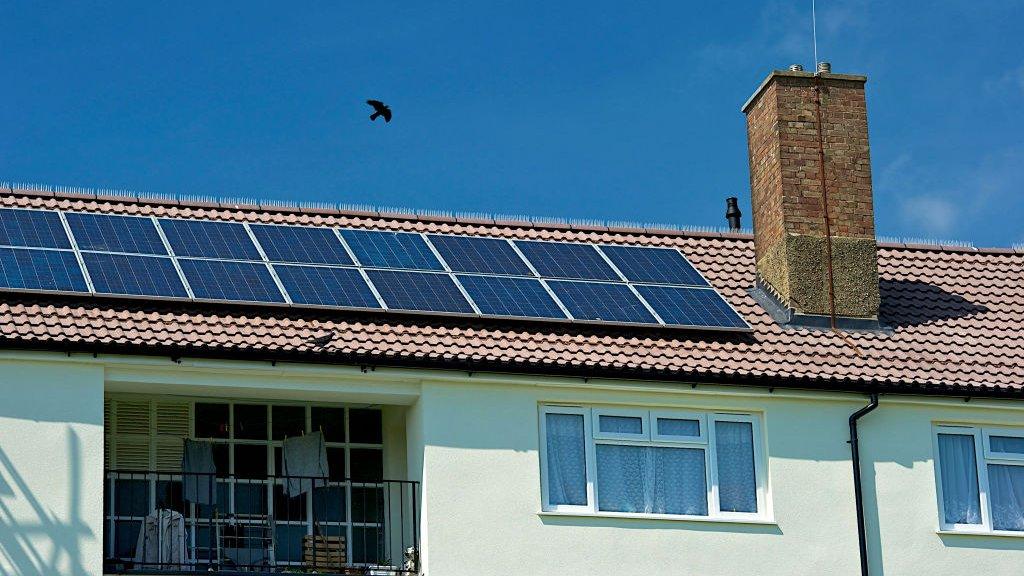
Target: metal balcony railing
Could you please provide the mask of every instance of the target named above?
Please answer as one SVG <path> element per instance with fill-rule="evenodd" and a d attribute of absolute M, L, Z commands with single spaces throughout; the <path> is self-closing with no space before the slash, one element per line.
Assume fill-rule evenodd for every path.
<path fill-rule="evenodd" d="M 224 475 L 128 470 L 107 470 L 105 486 L 105 573 L 171 574 L 213 570 L 223 573 L 265 574 L 283 572 L 315 572 L 319 574 L 417 574 L 419 570 L 419 543 L 418 528 L 419 482 L 400 480 L 339 479 L 287 476 L 248 478 Z"/>

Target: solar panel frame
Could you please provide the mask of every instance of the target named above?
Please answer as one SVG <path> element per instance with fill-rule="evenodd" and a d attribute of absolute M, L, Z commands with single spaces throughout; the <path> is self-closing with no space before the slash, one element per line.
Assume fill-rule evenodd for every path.
<path fill-rule="evenodd" d="M 369 281 L 358 268 L 346 267 L 319 266 L 299 264 L 274 264 L 273 268 L 292 303 L 307 306 L 319 307 L 376 310 L 380 311 L 384 309 Z M 336 289 L 346 283 L 353 289 L 364 288 L 365 292 L 359 300 L 351 300 L 344 303 L 340 300 L 336 300 L 332 303 L 322 299 L 318 302 L 313 302 L 308 296 L 313 294 L 316 288 L 311 281 L 314 274 L 318 276 L 324 288 L 328 288 L 327 281 L 333 281 Z M 337 290 L 331 290 L 329 294 L 337 294 Z"/>
<path fill-rule="evenodd" d="M 200 300 L 231 302 L 249 302 L 265 304 L 287 304 L 288 302 L 277 281 L 267 264 L 263 262 L 186 258 L 178 258 L 184 275 L 193 292 L 195 299 Z M 255 296 L 259 296 L 258 291 L 267 294 L 267 298 L 230 297 L 225 289 L 218 294 L 213 291 L 222 288 L 246 288 Z M 255 283 L 238 284 L 232 274 L 232 285 L 226 285 L 219 282 L 211 284 L 214 280 L 219 280 L 217 273 L 230 273 L 232 268 L 239 279 L 258 280 L 259 287 Z M 265 279 L 259 278 L 263 271 L 267 274 Z M 206 270 L 199 270 L 203 266 Z"/>
<path fill-rule="evenodd" d="M 81 251 L 168 256 L 167 248 L 152 218 L 136 216 L 99 214 L 93 213 L 65 212 L 64 216 L 76 248 Z M 92 234 L 99 234 L 98 238 Z"/>
<path fill-rule="evenodd" d="M 686 286 L 696 286 L 709 287 L 710 285 L 704 277 L 678 249 L 657 247 L 614 245 L 599 245 L 599 250 L 623 276 L 628 282 Z M 657 254 L 661 261 L 656 261 L 652 258 L 647 258 L 645 263 L 634 260 L 645 256 L 653 256 Z"/>
<path fill-rule="evenodd" d="M 27 248 L 72 249 L 72 243 L 63 222 L 60 212 L 49 210 L 19 209 L 10 208 L 0 208 L 0 246 L 23 247 Z"/>
<path fill-rule="evenodd" d="M 500 238 L 441 234 L 426 234 L 427 239 L 450 270 L 459 273 L 490 275 L 531 276 L 535 275 L 535 271 L 525 260 L 521 254 L 508 240 Z"/>
<path fill-rule="evenodd" d="M 343 228 L 339 230 L 341 237 L 360 266 L 365 268 L 431 271 L 446 271 L 445 263 L 439 258 L 423 235 L 417 233 Z"/>
<path fill-rule="evenodd" d="M 724 297 L 711 287 L 642 284 L 634 286 L 640 295 L 658 315 L 665 324 L 670 327 L 741 331 L 747 331 L 751 328 L 746 321 Z M 714 318 L 717 322 L 700 322 L 705 318 Z"/>
<path fill-rule="evenodd" d="M 566 321 L 570 319 L 567 312 L 544 284 L 537 278 L 475 274 L 457 274 L 456 278 L 482 315 L 491 317 L 546 319 L 556 321 Z M 548 314 L 541 313 L 540 308 L 535 308 L 536 313 L 528 313 L 525 306 L 519 305 L 516 311 L 510 308 L 497 312 L 496 305 L 503 301 L 495 297 L 498 291 L 505 291 L 509 299 L 503 302 L 527 303 L 531 297 L 539 298 Z M 527 286 L 534 287 L 530 295 Z M 513 295 L 512 290 L 519 293 Z"/>
<path fill-rule="evenodd" d="M 514 243 L 535 271 L 543 278 L 558 279 L 604 281 L 623 281 L 622 277 L 597 249 L 595 244 L 573 243 L 536 240 L 513 240 Z"/>
<path fill-rule="evenodd" d="M 422 312 L 442 314 L 454 314 L 468 316 L 476 316 L 477 312 L 474 306 L 452 274 L 444 272 L 428 272 L 405 270 L 368 269 L 365 273 L 389 310 L 408 312 Z M 447 297 L 453 305 L 448 307 L 441 305 L 431 307 L 426 304 L 419 306 L 411 305 L 414 300 L 424 297 L 428 294 L 437 297 L 436 301 L 440 302 Z M 465 306 L 455 306 L 457 302 L 465 304 Z M 461 296 L 461 300 L 454 297 L 455 293 Z M 447 294 L 439 294 L 443 290 Z M 428 285 L 432 282 L 437 282 L 433 285 Z"/>
<path fill-rule="evenodd" d="M 83 264 L 88 272 L 94 292 L 98 295 L 135 296 L 182 299 L 189 299 L 189 292 L 184 283 L 177 268 L 170 257 L 164 256 L 127 254 L 88 251 L 82 253 Z M 168 290 L 158 290 L 159 284 L 156 275 L 160 275 Z M 147 291 L 142 288 L 145 281 L 155 288 Z M 119 281 L 121 289 L 113 289 Z M 130 271 L 131 278 L 127 277 Z"/>
<path fill-rule="evenodd" d="M 0 289 L 11 291 L 49 292 L 64 293 L 72 292 L 83 293 L 90 293 L 85 274 L 77 257 L 72 250 L 63 250 L 31 248 L 0 247 Z M 48 277 L 53 281 L 43 282 L 39 281 Z M 25 272 L 31 272 L 31 278 L 26 278 Z M 25 280 L 21 282 L 14 282 L 14 278 Z M 40 274 L 45 271 L 50 271 L 48 275 Z"/>
<path fill-rule="evenodd" d="M 355 263 L 348 249 L 342 242 L 333 228 L 285 225 L 261 224 L 249 224 L 248 226 L 268 261 L 295 264 L 315 264 L 339 266 L 351 266 Z M 307 237 L 290 239 L 299 246 L 308 247 L 310 242 L 322 242 L 316 250 L 301 250 L 304 254 L 297 254 L 301 251 L 284 243 L 288 241 L 282 236 L 275 238 L 270 235 L 277 233 L 286 234 L 286 232 Z"/>
<path fill-rule="evenodd" d="M 181 258 L 215 259 L 260 261 L 264 260 L 258 248 L 243 223 L 206 220 L 193 220 L 174 218 L 163 218 L 158 220 L 161 229 L 175 256 Z"/>
<path fill-rule="evenodd" d="M 656 317 L 643 300 L 631 288 L 628 284 L 621 282 L 597 282 L 573 280 L 545 280 L 548 285 L 572 316 L 574 320 L 589 322 L 636 325 L 659 325 Z M 615 297 L 624 297 L 623 304 L 632 300 L 634 305 L 629 307 L 619 306 L 605 309 L 604 317 L 597 312 L 597 303 L 609 303 L 616 302 Z M 601 298 L 592 298 L 600 291 L 606 292 Z M 610 291 L 618 291 L 618 295 L 612 295 Z M 631 318 L 630 316 L 633 311 L 637 314 Z"/>

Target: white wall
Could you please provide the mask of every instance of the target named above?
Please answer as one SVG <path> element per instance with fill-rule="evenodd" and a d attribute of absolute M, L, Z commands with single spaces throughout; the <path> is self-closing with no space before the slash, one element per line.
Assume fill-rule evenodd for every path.
<path fill-rule="evenodd" d="M 424 448 L 424 540 L 430 540 L 425 572 L 432 575 L 547 574 L 618 574 L 781 575 L 804 574 L 860 575 L 847 417 L 868 401 L 861 395 L 816 395 L 707 387 L 652 385 L 620 390 L 599 389 L 600 384 L 577 382 L 567 387 L 480 382 L 480 378 L 446 382 L 424 382 L 420 403 Z M 538 443 L 538 404 L 543 402 L 630 405 L 756 412 L 762 414 L 768 451 L 769 488 L 775 523 L 759 524 L 550 515 L 541 513 Z M 935 419 L 1024 424 L 1024 402 L 1007 411 L 955 399 L 922 405 L 883 396 L 881 408 L 862 420 L 862 440 L 868 509 L 881 502 L 882 513 L 868 512 L 873 574 L 1024 574 L 1024 538 L 938 535 L 931 433 Z"/>
<path fill-rule="evenodd" d="M 103 366 L 25 362 L 0 361 L 0 574 L 16 576 L 43 575 L 97 575 L 102 573 L 103 431 Z"/>

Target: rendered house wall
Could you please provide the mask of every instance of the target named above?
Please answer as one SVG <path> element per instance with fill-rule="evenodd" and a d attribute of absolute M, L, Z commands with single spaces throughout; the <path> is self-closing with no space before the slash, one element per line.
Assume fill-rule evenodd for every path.
<path fill-rule="evenodd" d="M 103 366 L 68 363 L 0 361 L 0 574 L 16 576 L 43 575 L 92 575 L 101 573 L 103 554 Z"/>
<path fill-rule="evenodd" d="M 424 491 L 424 532 L 430 535 L 428 574 L 682 574 L 725 575 L 860 574 L 847 418 L 867 401 L 863 396 L 704 387 L 618 384 L 604 390 L 597 382 L 553 387 L 558 381 L 505 385 L 464 380 L 449 383 L 431 382 L 423 385 L 424 475 L 430 479 Z M 539 402 L 622 405 L 752 412 L 762 414 L 768 459 L 769 490 L 774 522 L 755 524 L 701 521 L 651 520 L 545 514 L 541 512 L 538 414 Z M 872 574 L 1020 574 L 1024 555 L 1024 537 L 939 535 L 931 423 L 941 421 L 1024 425 L 1024 403 L 950 400 L 903 399 L 883 395 L 880 409 L 860 421 Z"/>

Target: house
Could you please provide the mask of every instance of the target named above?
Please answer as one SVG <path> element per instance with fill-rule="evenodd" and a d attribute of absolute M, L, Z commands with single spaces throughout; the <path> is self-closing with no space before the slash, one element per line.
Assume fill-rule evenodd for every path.
<path fill-rule="evenodd" d="M 666 230 L 66 192 L 9 186 L 0 202 L 0 574 L 62 574 L 317 571 L 321 573 L 530 574 L 873 574 L 1024 574 L 1024 254 L 1019 250 L 876 242 L 863 76 L 792 70 L 771 72 L 743 108 L 748 124 L 754 233 Z M 321 475 L 289 474 L 300 441 L 315 448 L 303 453 L 326 468 Z"/>

